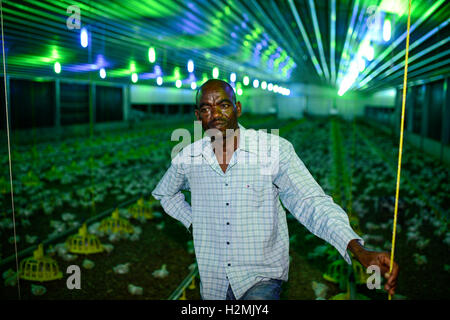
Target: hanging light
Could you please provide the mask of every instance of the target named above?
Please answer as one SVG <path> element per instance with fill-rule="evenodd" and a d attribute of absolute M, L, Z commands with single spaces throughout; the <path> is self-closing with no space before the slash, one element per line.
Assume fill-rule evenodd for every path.
<path fill-rule="evenodd" d="M 138 74 L 137 73 L 133 73 L 131 77 L 132 82 L 135 83 L 138 81 Z"/>
<path fill-rule="evenodd" d="M 236 80 L 236 74 L 235 73 L 231 73 L 230 76 L 230 80 L 231 82 L 235 82 Z"/>
<path fill-rule="evenodd" d="M 187 64 L 187 68 L 189 73 L 192 73 L 194 70 L 194 62 L 191 60 L 189 60 Z"/>
<path fill-rule="evenodd" d="M 150 47 L 148 51 L 148 54 L 149 62 L 154 63 L 156 59 L 156 55 L 155 50 L 153 47 Z"/>
<path fill-rule="evenodd" d="M 194 90 L 198 87 L 197 86 L 196 82 L 192 82 L 191 85 L 191 89 Z"/>
<path fill-rule="evenodd" d="M 383 40 L 386 42 L 390 40 L 391 36 L 391 23 L 389 19 L 387 19 L 384 21 L 383 28 Z"/>
<path fill-rule="evenodd" d="M 104 79 L 106 76 L 106 72 L 104 68 L 101 68 L 99 72 L 101 78 Z"/>
<path fill-rule="evenodd" d="M 157 85 L 160 86 L 161 86 L 163 82 L 163 78 L 160 76 L 158 76 L 156 80 L 157 81 Z"/>
<path fill-rule="evenodd" d="M 237 93 L 240 97 L 243 93 L 243 90 L 240 88 L 237 89 Z"/>
<path fill-rule="evenodd" d="M 178 89 L 179 88 L 182 86 L 182 82 L 179 78 L 177 81 L 176 79 L 175 85 Z"/>
<path fill-rule="evenodd" d="M 273 89 L 273 84 L 271 83 L 269 83 L 267 88 L 268 88 L 269 91 L 272 91 Z"/>
<path fill-rule="evenodd" d="M 265 90 L 266 90 L 267 86 L 267 82 L 266 81 L 262 81 L 261 86 L 262 89 Z"/>
<path fill-rule="evenodd" d="M 213 78 L 218 78 L 219 76 L 219 69 L 216 67 L 213 68 L 213 73 L 212 71 Z"/>
<path fill-rule="evenodd" d="M 258 79 L 254 79 L 253 82 L 253 86 L 254 88 L 258 88 L 259 86 L 259 80 Z"/>
<path fill-rule="evenodd" d="M 59 62 L 55 62 L 54 67 L 54 69 L 55 73 L 59 74 L 61 71 L 61 66 Z"/>
<path fill-rule="evenodd" d="M 248 76 L 244 76 L 243 81 L 243 83 L 246 87 L 249 83 L 249 77 Z"/>
<path fill-rule="evenodd" d="M 82 47 L 85 48 L 88 46 L 88 35 L 87 30 L 86 28 L 82 28 L 80 34 L 80 42 Z"/>

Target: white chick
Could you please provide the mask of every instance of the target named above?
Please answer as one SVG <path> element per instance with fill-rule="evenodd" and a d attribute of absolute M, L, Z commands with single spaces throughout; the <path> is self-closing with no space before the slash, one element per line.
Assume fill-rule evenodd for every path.
<path fill-rule="evenodd" d="M 326 299 L 326 295 L 329 288 L 324 284 L 319 282 L 313 281 L 312 280 L 311 284 L 314 291 L 315 295 L 317 299 Z"/>
<path fill-rule="evenodd" d="M 62 254 L 62 258 L 63 260 L 68 262 L 76 260 L 78 256 L 76 255 L 71 254 L 67 253 L 63 255 Z"/>
<path fill-rule="evenodd" d="M 142 295 L 143 293 L 143 288 L 138 286 L 134 286 L 133 284 L 129 284 L 128 286 L 128 290 L 130 294 L 135 295 Z"/>
<path fill-rule="evenodd" d="M 32 244 L 36 242 L 37 238 L 37 236 L 35 236 L 25 235 L 25 239 L 28 244 Z"/>
<path fill-rule="evenodd" d="M 156 227 L 158 230 L 162 230 L 164 228 L 165 224 L 165 223 L 163 220 L 162 222 L 156 225 Z"/>
<path fill-rule="evenodd" d="M 112 252 L 112 251 L 114 248 L 115 247 L 111 244 L 104 244 L 102 245 L 106 252 L 108 253 Z"/>
<path fill-rule="evenodd" d="M 156 270 L 151 274 L 156 278 L 163 278 L 167 277 L 169 273 L 166 269 L 166 264 L 163 264 L 161 268 L 161 269 Z"/>
<path fill-rule="evenodd" d="M 117 274 L 125 274 L 129 272 L 129 269 L 130 263 L 126 263 L 124 264 L 120 264 L 114 267 L 113 266 L 113 271 Z"/>
<path fill-rule="evenodd" d="M 82 265 L 83 268 L 88 269 L 92 269 L 95 265 L 96 264 L 92 261 L 88 259 L 84 259 Z"/>
<path fill-rule="evenodd" d="M 61 219 L 64 221 L 71 221 L 75 219 L 75 215 L 70 213 L 64 213 L 61 215 Z"/>
<path fill-rule="evenodd" d="M 47 291 L 45 287 L 40 285 L 36 285 L 32 284 L 31 286 L 31 290 L 32 294 L 36 296 L 40 296 L 46 293 L 46 291 Z"/>

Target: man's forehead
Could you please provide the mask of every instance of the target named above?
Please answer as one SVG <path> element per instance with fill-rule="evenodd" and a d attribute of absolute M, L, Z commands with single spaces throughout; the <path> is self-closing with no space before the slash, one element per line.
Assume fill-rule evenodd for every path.
<path fill-rule="evenodd" d="M 219 84 L 217 85 L 213 85 L 201 88 L 199 93 L 199 97 L 200 99 L 204 98 L 208 98 L 217 97 L 215 98 L 223 97 L 227 97 L 231 99 L 233 95 L 233 90 L 231 90 L 227 87 Z"/>
<path fill-rule="evenodd" d="M 226 93 L 228 94 L 231 93 L 228 87 L 219 83 L 215 83 L 203 87 L 200 89 L 200 93 L 203 94 Z"/>

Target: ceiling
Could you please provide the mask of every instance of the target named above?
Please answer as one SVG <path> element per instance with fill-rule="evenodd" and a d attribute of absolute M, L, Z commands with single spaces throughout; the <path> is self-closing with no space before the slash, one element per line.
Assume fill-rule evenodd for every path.
<path fill-rule="evenodd" d="M 201 82 L 204 78 L 210 78 L 214 67 L 218 68 L 220 78 L 228 80 L 232 72 L 236 73 L 238 83 L 245 77 L 286 85 L 299 82 L 334 87 L 342 93 L 348 90 L 372 90 L 402 84 L 405 53 L 408 0 L 259 0 L 205 1 L 201 0 L 55 1 L 19 1 L 2 1 L 3 25 L 7 72 L 10 76 L 42 78 L 55 77 L 101 81 L 99 70 L 104 67 L 107 81 L 131 83 L 131 75 L 136 72 L 139 83 L 155 84 L 158 75 L 164 79 L 164 85 L 172 85 L 179 78 L 186 87 L 193 81 Z M 444 77 L 450 73 L 449 26 L 450 2 L 443 0 L 412 0 L 408 77 L 411 82 Z M 80 43 L 80 34 L 84 27 L 88 36 L 88 45 L 84 48 Z M 190 74 L 186 68 L 189 58 L 194 62 L 194 71 Z M 149 48 L 154 48 L 155 62 L 149 61 Z M 57 61 L 61 66 L 61 72 L 57 75 L 53 69 Z M 386 19 L 391 25 L 389 38 L 387 34 Z M 79 8 L 79 24 L 77 24 L 77 9 L 73 5 Z"/>

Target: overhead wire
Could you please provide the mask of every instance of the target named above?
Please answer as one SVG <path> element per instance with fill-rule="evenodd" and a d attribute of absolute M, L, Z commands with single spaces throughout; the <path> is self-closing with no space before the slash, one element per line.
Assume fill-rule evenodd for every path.
<path fill-rule="evenodd" d="M 6 122 L 8 149 L 9 174 L 10 178 L 11 198 L 12 212 L 13 226 L 14 248 L 15 252 L 16 270 L 17 270 L 16 275 L 17 280 L 18 296 L 19 300 L 21 300 L 20 284 L 19 279 L 19 270 L 17 248 L 17 243 L 16 226 L 15 219 L 14 196 L 13 187 L 11 154 L 10 135 L 9 121 L 8 102 L 7 87 L 6 64 L 5 52 L 4 37 L 3 14 L 3 1 L 0 0 L 0 12 L 1 30 L 2 42 L 3 66 L 4 78 L 5 100 Z"/>

